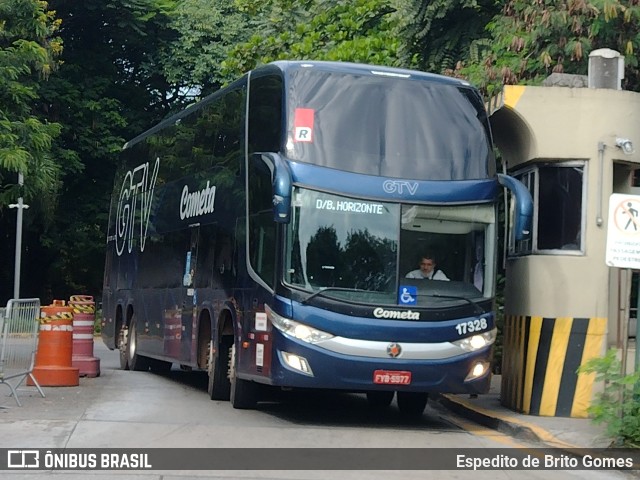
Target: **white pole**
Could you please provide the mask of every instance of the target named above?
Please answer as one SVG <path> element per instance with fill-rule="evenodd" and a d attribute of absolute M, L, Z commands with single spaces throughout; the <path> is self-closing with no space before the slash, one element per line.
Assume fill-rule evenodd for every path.
<path fill-rule="evenodd" d="M 16 232 L 15 255 L 14 286 L 14 290 L 13 299 L 19 299 L 20 291 L 20 280 L 21 258 L 22 229 L 23 217 L 23 209 L 30 207 L 23 203 L 23 197 L 19 196 L 17 204 L 10 204 L 9 208 L 17 208 Z M 18 173 L 18 184 L 21 190 L 24 183 L 23 173 Z"/>

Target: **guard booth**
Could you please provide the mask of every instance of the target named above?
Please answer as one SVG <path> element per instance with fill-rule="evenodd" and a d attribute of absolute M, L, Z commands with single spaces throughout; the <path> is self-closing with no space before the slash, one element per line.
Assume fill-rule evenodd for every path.
<path fill-rule="evenodd" d="M 604 49 L 591 53 L 589 76 L 553 74 L 540 86 L 505 86 L 501 95 L 490 102 L 490 117 L 495 141 L 508 171 L 528 187 L 534 200 L 534 215 L 530 240 L 516 242 L 509 238 L 506 266 L 505 313 L 501 397 L 502 404 L 516 411 L 539 416 L 585 417 L 595 389 L 594 375 L 577 375 L 576 369 L 590 358 L 602 356 L 610 346 L 626 350 L 629 316 L 632 270 L 610 267 L 605 262 L 609 200 L 612 194 L 638 194 L 640 159 L 640 93 L 620 90 L 623 58 L 616 52 Z M 631 359 L 628 371 L 633 371 L 634 363 Z M 630 349 L 628 358 L 634 359 L 634 352 Z"/>

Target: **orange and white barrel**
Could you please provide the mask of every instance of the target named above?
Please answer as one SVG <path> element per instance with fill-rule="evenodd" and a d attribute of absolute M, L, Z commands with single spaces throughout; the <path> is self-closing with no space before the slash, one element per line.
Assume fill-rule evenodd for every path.
<path fill-rule="evenodd" d="M 79 368 L 79 376 L 96 377 L 100 375 L 100 360 L 94 356 L 95 307 L 95 303 L 93 297 L 88 295 L 74 295 L 70 297 L 69 304 L 73 312 L 73 349 L 72 362 L 73 366 Z"/>
<path fill-rule="evenodd" d="M 54 300 L 52 305 L 41 307 L 41 311 L 38 344 L 35 360 L 35 365 L 32 373 L 37 382 L 42 386 L 79 386 L 79 369 L 72 365 L 73 314 L 72 309 L 61 300 Z M 34 385 L 29 377 L 26 384 Z"/>

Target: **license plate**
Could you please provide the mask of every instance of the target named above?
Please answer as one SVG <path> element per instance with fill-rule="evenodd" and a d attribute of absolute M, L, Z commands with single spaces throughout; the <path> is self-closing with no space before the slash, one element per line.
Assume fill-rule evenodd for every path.
<path fill-rule="evenodd" d="M 399 385 L 409 385 L 411 382 L 411 371 L 398 371 L 380 370 L 376 370 L 373 374 L 373 383 L 376 384 Z"/>

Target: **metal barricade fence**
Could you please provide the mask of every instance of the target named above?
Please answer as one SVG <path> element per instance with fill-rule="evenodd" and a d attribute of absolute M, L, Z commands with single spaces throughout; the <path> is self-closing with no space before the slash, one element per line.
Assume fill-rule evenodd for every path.
<path fill-rule="evenodd" d="M 3 318 L 0 322 L 1 327 L 0 334 L 0 384 L 6 384 L 10 389 L 18 406 L 22 406 L 18 397 L 17 389 L 28 376 L 44 399 L 44 393 L 32 374 L 37 347 L 39 330 L 40 299 L 13 299 L 8 301 L 6 308 L 0 314 Z"/>

